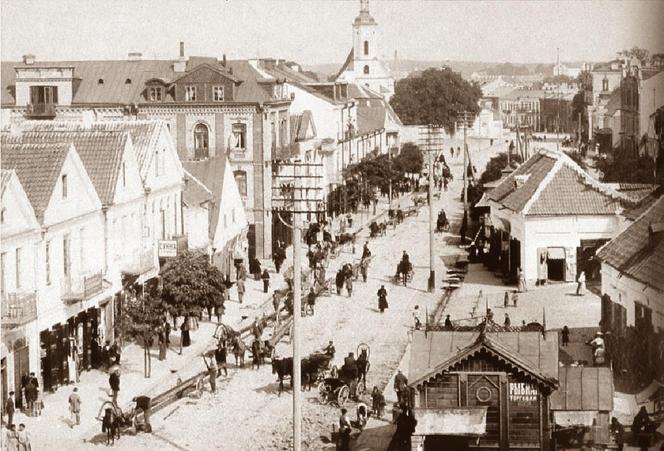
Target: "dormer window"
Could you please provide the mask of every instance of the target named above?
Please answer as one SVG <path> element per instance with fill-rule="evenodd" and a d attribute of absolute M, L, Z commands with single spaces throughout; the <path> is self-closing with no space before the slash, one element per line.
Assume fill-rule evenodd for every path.
<path fill-rule="evenodd" d="M 38 104 L 57 104 L 58 100 L 58 88 L 55 86 L 30 86 L 30 100 L 33 105 Z"/>
<path fill-rule="evenodd" d="M 196 86 L 185 86 L 185 101 L 190 101 L 192 102 L 197 100 L 197 91 Z"/>
<path fill-rule="evenodd" d="M 125 84 L 131 84 L 132 82 L 133 81 L 129 78 L 128 77 L 125 81 Z"/>
<path fill-rule="evenodd" d="M 224 86 L 213 86 L 213 100 L 218 102 L 219 101 L 224 101 Z"/>
<path fill-rule="evenodd" d="M 148 88 L 148 97 L 149 101 L 162 101 L 163 93 L 163 88 L 160 86 L 152 86 Z"/>
<path fill-rule="evenodd" d="M 101 78 L 99 79 L 98 80 L 98 85 L 102 85 L 104 84 L 104 80 Z"/>

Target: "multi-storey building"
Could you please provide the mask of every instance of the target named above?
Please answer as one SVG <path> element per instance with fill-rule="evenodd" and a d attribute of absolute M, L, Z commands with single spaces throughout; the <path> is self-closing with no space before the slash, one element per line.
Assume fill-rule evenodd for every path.
<path fill-rule="evenodd" d="M 505 127 L 512 129 L 520 128 L 521 129 L 529 129 L 533 131 L 539 130 L 540 124 L 540 98 L 544 97 L 544 92 L 540 90 L 517 89 L 503 95 L 499 99 L 499 106 L 501 114 L 501 118 Z"/>

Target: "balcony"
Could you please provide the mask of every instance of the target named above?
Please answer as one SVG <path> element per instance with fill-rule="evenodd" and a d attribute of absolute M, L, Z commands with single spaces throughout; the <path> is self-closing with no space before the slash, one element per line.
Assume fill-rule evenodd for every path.
<path fill-rule="evenodd" d="M 8 293 L 2 297 L 1 320 L 2 327 L 6 327 L 11 328 L 27 324 L 37 318 L 37 297 L 36 292 L 27 292 L 25 293 Z"/>
<path fill-rule="evenodd" d="M 128 262 L 121 265 L 121 271 L 126 274 L 137 276 L 144 274 L 155 268 L 155 254 L 153 249 L 142 250 L 139 254 L 134 254 L 135 258 Z"/>
<path fill-rule="evenodd" d="M 62 282 L 62 300 L 67 304 L 84 301 L 102 292 L 104 288 L 103 279 L 103 275 L 101 271 L 93 273 L 74 279 L 64 279 Z"/>
<path fill-rule="evenodd" d="M 56 105 L 51 103 L 33 103 L 27 105 L 26 115 L 31 118 L 54 118 L 56 115 Z"/>

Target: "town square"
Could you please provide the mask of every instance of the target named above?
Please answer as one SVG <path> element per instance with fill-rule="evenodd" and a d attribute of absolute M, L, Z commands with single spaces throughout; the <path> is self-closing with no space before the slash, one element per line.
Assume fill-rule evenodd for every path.
<path fill-rule="evenodd" d="M 1 322 L 0 326 L 1 450 L 336 450 L 355 451 L 664 450 L 664 191 L 664 3 L 639 1 L 544 2 L 377 0 L 79 1 L 7 0 L 0 11 Z"/>

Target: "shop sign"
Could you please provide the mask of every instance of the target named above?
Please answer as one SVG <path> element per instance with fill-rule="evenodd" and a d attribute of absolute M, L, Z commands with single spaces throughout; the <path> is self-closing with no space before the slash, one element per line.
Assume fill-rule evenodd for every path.
<path fill-rule="evenodd" d="M 514 402 L 527 403 L 537 402 L 538 398 L 538 392 L 536 388 L 532 385 L 527 383 L 509 383 L 509 395 L 510 401 Z"/>
<path fill-rule="evenodd" d="M 177 241 L 173 240 L 160 240 L 158 243 L 158 257 L 177 257 Z"/>

